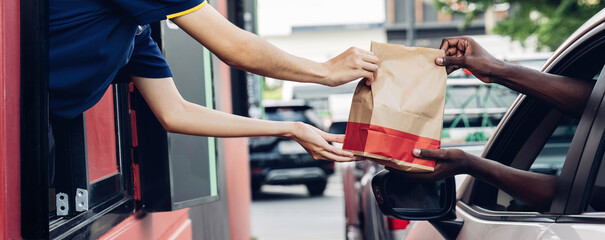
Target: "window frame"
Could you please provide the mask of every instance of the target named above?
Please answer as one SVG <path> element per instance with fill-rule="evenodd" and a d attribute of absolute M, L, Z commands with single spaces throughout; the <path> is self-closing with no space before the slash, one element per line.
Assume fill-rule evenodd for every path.
<path fill-rule="evenodd" d="M 581 158 L 578 164 L 576 172 L 572 180 L 572 186 L 569 192 L 569 196 L 564 213 L 567 214 L 578 214 L 584 212 L 588 203 L 598 172 L 600 164 L 605 153 L 605 95 L 605 69 L 605 65 L 598 80 L 596 88 L 599 87 L 601 92 L 601 101 L 598 108 L 599 110 L 594 118 L 593 124 L 587 137 L 586 143 L 582 153 Z"/>
<path fill-rule="evenodd" d="M 218 189 L 217 161 L 219 152 L 217 148 L 215 137 L 205 137 L 174 133 L 168 133 L 159 122 L 138 90 L 134 89 L 131 95 L 131 103 L 135 126 L 137 130 L 137 144 L 133 152 L 133 160 L 137 167 L 139 196 L 137 206 L 141 206 L 141 210 L 146 213 L 168 211 L 201 205 L 218 201 L 224 196 Z M 162 21 L 151 24 L 151 36 L 161 48 L 167 62 L 171 67 L 173 78 L 178 79 L 175 83 L 181 95 L 189 101 L 211 109 L 215 108 L 215 98 L 213 85 L 211 52 L 205 47 L 201 52 L 189 51 L 184 46 L 198 46 L 198 43 L 170 21 Z M 183 196 L 184 189 L 188 187 L 185 181 L 176 180 L 183 175 L 193 176 L 189 167 L 188 172 L 178 172 L 191 159 L 178 155 L 183 153 L 193 155 L 192 151 L 207 150 L 207 153 L 196 155 L 197 163 L 206 164 L 202 170 L 208 173 L 208 181 L 209 193 L 196 196 Z M 183 137 L 203 146 L 199 148 L 189 148 L 190 151 L 175 151 L 179 141 L 183 141 Z M 202 68 L 198 67 L 201 62 Z M 194 89 L 204 90 L 202 92 Z"/>
<path fill-rule="evenodd" d="M 88 161 L 86 157 L 75 161 L 75 171 L 71 169 L 63 173 L 67 175 L 68 184 L 67 189 L 73 191 L 68 193 L 70 205 L 70 213 L 68 217 L 63 219 L 54 219 L 48 223 L 49 237 L 53 239 L 67 239 L 73 236 L 85 235 L 96 239 L 134 213 L 135 207 L 132 162 L 132 146 L 129 93 L 130 89 L 129 85 L 123 84 L 114 84 L 113 92 L 114 104 L 114 114 L 116 141 L 116 150 L 118 169 L 118 174 L 92 183 L 88 182 Z M 78 155 L 71 158 L 76 158 L 85 155 L 86 148 L 85 137 L 85 116 L 77 118 L 66 124 L 82 124 L 76 130 L 70 133 L 82 141 L 81 146 L 70 149 L 71 154 Z M 75 187 L 84 187 L 88 190 L 89 210 L 81 212 L 74 212 Z M 82 175 L 83 170 L 86 174 Z"/>
<path fill-rule="evenodd" d="M 48 134 L 48 55 L 48 29 L 44 26 L 48 25 L 48 0 L 39 0 L 35 1 L 20 1 L 20 46 L 28 46 L 20 48 L 20 92 L 21 103 L 20 110 L 20 190 L 21 238 L 41 239 L 48 238 L 48 155 L 48 138 L 44 136 Z"/>

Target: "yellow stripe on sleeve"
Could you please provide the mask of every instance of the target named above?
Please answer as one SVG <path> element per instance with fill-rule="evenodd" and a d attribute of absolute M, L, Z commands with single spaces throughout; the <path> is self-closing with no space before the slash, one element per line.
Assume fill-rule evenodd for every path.
<path fill-rule="evenodd" d="M 207 4 L 207 1 L 205 1 L 190 9 L 176 13 L 168 15 L 167 14 L 167 19 L 170 19 L 182 16 L 188 14 L 197 10 L 201 8 Z"/>

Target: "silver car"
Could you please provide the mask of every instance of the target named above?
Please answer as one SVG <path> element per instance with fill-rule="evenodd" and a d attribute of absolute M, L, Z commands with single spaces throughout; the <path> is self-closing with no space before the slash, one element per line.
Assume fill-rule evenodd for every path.
<path fill-rule="evenodd" d="M 439 215 L 426 212 L 413 219 L 431 219 L 430 223 L 425 221 L 418 222 L 409 229 L 405 239 L 554 239 L 605 239 L 605 164 L 601 164 L 605 154 L 605 65 L 605 10 L 602 10 L 582 26 L 562 44 L 542 68 L 544 72 L 597 81 L 580 120 L 567 117 L 550 106 L 531 97 L 521 95 L 506 114 L 485 147 L 482 156 L 522 170 L 532 170 L 559 176 L 559 180 L 554 198 L 550 206 L 543 206 L 547 211 L 539 211 L 516 200 L 502 190 L 472 177 L 468 177 L 457 191 L 455 198 L 445 199 L 444 208 L 451 200 L 452 212 L 456 215 Z M 394 196 L 381 196 L 386 200 Z M 392 211 L 397 209 L 386 209 Z"/>

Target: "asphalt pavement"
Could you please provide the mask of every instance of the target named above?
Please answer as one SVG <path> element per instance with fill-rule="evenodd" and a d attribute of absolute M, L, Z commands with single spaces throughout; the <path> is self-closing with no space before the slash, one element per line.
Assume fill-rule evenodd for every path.
<path fill-rule="evenodd" d="M 338 240 L 345 239 L 344 234 L 345 219 L 344 214 L 344 204 L 342 178 L 337 169 L 336 173 L 330 177 L 327 188 L 323 196 L 315 197 L 309 197 L 305 185 L 277 186 L 266 185 L 262 187 L 261 193 L 254 196 L 251 205 L 251 229 L 253 238 L 257 240 Z"/>

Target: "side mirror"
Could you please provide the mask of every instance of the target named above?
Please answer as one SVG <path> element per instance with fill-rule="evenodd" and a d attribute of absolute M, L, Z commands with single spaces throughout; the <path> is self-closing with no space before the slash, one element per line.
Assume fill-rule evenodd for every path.
<path fill-rule="evenodd" d="M 434 182 L 416 181 L 386 170 L 383 170 L 374 176 L 372 182 L 372 187 L 376 201 L 384 214 L 390 217 L 411 220 L 444 220 L 455 219 L 455 181 L 453 177 Z"/>

